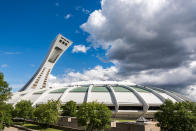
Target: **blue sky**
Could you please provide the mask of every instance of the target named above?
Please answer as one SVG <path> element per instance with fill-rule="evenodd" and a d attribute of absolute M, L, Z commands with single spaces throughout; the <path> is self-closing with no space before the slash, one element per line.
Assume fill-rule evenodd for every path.
<path fill-rule="evenodd" d="M 83 45 L 90 46 L 90 43 L 86 42 L 87 35 L 84 31 L 80 29 L 80 25 L 86 21 L 90 13 L 96 9 L 100 8 L 100 0 L 58 0 L 37 0 L 39 1 L 31 0 L 21 0 L 17 1 L 13 0 L 6 0 L 0 1 L 0 54 L 1 58 L 0 65 L 0 71 L 4 73 L 6 79 L 10 85 L 17 86 L 24 84 L 33 74 L 39 66 L 44 58 L 52 41 L 59 32 L 66 37 L 74 42 L 73 44 L 61 58 L 56 65 L 52 73 L 52 74 L 60 76 L 64 74 L 68 70 L 72 70 L 80 72 L 85 69 L 92 68 L 97 65 L 101 65 L 105 67 L 110 66 L 112 63 L 104 63 L 99 60 L 97 56 L 105 56 L 105 51 L 101 49 L 96 49 L 92 48 L 86 53 L 72 53 L 73 46 L 81 44 Z M 71 16 L 67 19 L 66 16 Z"/>

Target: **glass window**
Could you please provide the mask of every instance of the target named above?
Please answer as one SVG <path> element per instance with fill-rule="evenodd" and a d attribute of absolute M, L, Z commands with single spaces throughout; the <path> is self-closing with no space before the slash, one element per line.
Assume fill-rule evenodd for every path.
<path fill-rule="evenodd" d="M 52 63 L 54 63 L 62 52 L 63 50 L 58 47 L 55 47 L 55 48 L 50 57 L 48 61 Z"/>

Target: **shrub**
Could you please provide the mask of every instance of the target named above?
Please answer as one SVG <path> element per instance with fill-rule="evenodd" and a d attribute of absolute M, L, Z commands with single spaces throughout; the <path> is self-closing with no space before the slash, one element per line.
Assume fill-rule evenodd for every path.
<path fill-rule="evenodd" d="M 0 130 L 4 128 L 5 126 L 8 127 L 13 123 L 12 120 L 13 109 L 14 109 L 12 106 L 12 105 L 0 102 Z"/>
<path fill-rule="evenodd" d="M 48 103 L 46 104 L 41 104 L 37 106 L 39 107 L 36 107 L 34 114 L 35 117 L 37 122 L 41 124 L 42 125 L 47 126 L 51 124 L 55 124 L 58 120 L 58 118 L 60 110 L 60 102 L 58 101 L 48 101 Z"/>
<path fill-rule="evenodd" d="M 22 100 L 16 104 L 15 107 L 14 113 L 16 116 L 17 117 L 25 119 L 23 120 L 25 121 L 27 119 L 32 119 L 33 117 L 34 107 L 33 109 L 31 101 L 23 100 Z"/>
<path fill-rule="evenodd" d="M 103 130 L 105 128 L 109 128 L 111 120 L 111 112 L 107 106 L 105 104 L 101 103 L 101 104 L 96 102 L 93 102 L 89 103 L 84 103 L 80 106 L 78 111 L 77 113 L 78 123 L 83 126 L 88 130 L 95 130 L 93 129 Z"/>
<path fill-rule="evenodd" d="M 77 106 L 76 102 L 72 101 L 70 101 L 66 103 L 63 107 L 63 115 L 65 116 L 69 116 L 73 117 L 76 116 L 77 110 Z"/>

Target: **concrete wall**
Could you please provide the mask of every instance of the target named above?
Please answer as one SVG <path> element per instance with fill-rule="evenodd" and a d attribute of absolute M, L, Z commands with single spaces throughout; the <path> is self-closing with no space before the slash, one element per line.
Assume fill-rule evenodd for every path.
<path fill-rule="evenodd" d="M 111 125 L 112 125 L 110 129 L 105 129 L 105 131 L 160 131 L 160 128 L 156 126 L 156 123 L 154 122 L 141 123 L 131 122 L 112 122 Z M 57 125 L 62 126 L 70 127 L 75 128 L 77 128 L 81 130 L 84 130 L 84 128 L 78 125 L 77 120 L 77 118 L 73 117 L 67 117 L 61 116 L 60 118 L 59 116 L 59 120 L 57 124 Z"/>

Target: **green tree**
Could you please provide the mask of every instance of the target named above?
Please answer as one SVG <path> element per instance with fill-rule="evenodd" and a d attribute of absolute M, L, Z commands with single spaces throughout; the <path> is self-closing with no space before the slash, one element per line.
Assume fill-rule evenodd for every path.
<path fill-rule="evenodd" d="M 16 117 L 23 118 L 25 122 L 26 119 L 32 119 L 33 117 L 34 107 L 33 109 L 31 101 L 23 100 L 22 100 L 16 104 L 15 107 L 14 114 L 15 112 Z"/>
<path fill-rule="evenodd" d="M 11 106 L 5 103 L 5 101 L 9 99 L 11 96 L 11 89 L 8 84 L 4 79 L 4 77 L 3 73 L 0 73 L 0 130 L 4 128 L 4 126 L 9 126 L 12 122 L 11 118 L 12 116 L 11 110 Z"/>
<path fill-rule="evenodd" d="M 160 111 L 155 114 L 155 119 L 159 122 L 158 125 L 163 131 L 195 131 L 196 129 L 196 104 L 192 102 L 183 102 L 173 103 L 172 101 L 168 100 L 166 100 L 164 104 L 160 106 Z"/>
<path fill-rule="evenodd" d="M 80 106 L 78 111 L 77 113 L 78 123 L 83 126 L 84 126 L 86 130 L 89 130 L 93 131 L 95 129 L 102 130 L 110 127 L 111 117 L 111 112 L 107 106 L 105 104 L 101 103 L 101 104 L 97 102 L 92 102 L 90 103 L 84 103 Z"/>
<path fill-rule="evenodd" d="M 3 73 L 0 73 L 0 102 L 3 102 L 7 100 L 11 97 L 11 91 L 10 93 L 11 89 L 8 84 L 4 79 L 4 77 Z"/>
<path fill-rule="evenodd" d="M 12 120 L 13 111 L 14 109 L 12 105 L 4 103 L 5 102 L 0 102 L 0 130 L 4 128 L 5 126 L 8 127 L 13 123 Z"/>
<path fill-rule="evenodd" d="M 70 101 L 66 103 L 63 107 L 63 115 L 65 116 L 69 116 L 73 117 L 76 116 L 77 110 L 77 106 L 76 102 L 72 101 Z"/>
<path fill-rule="evenodd" d="M 39 125 L 42 125 L 47 126 L 51 124 L 55 124 L 58 120 L 58 117 L 60 113 L 60 109 L 61 105 L 59 101 L 48 101 L 48 103 L 46 104 L 41 104 L 36 107 L 34 114 L 35 117 L 37 122 L 41 124 Z"/>

